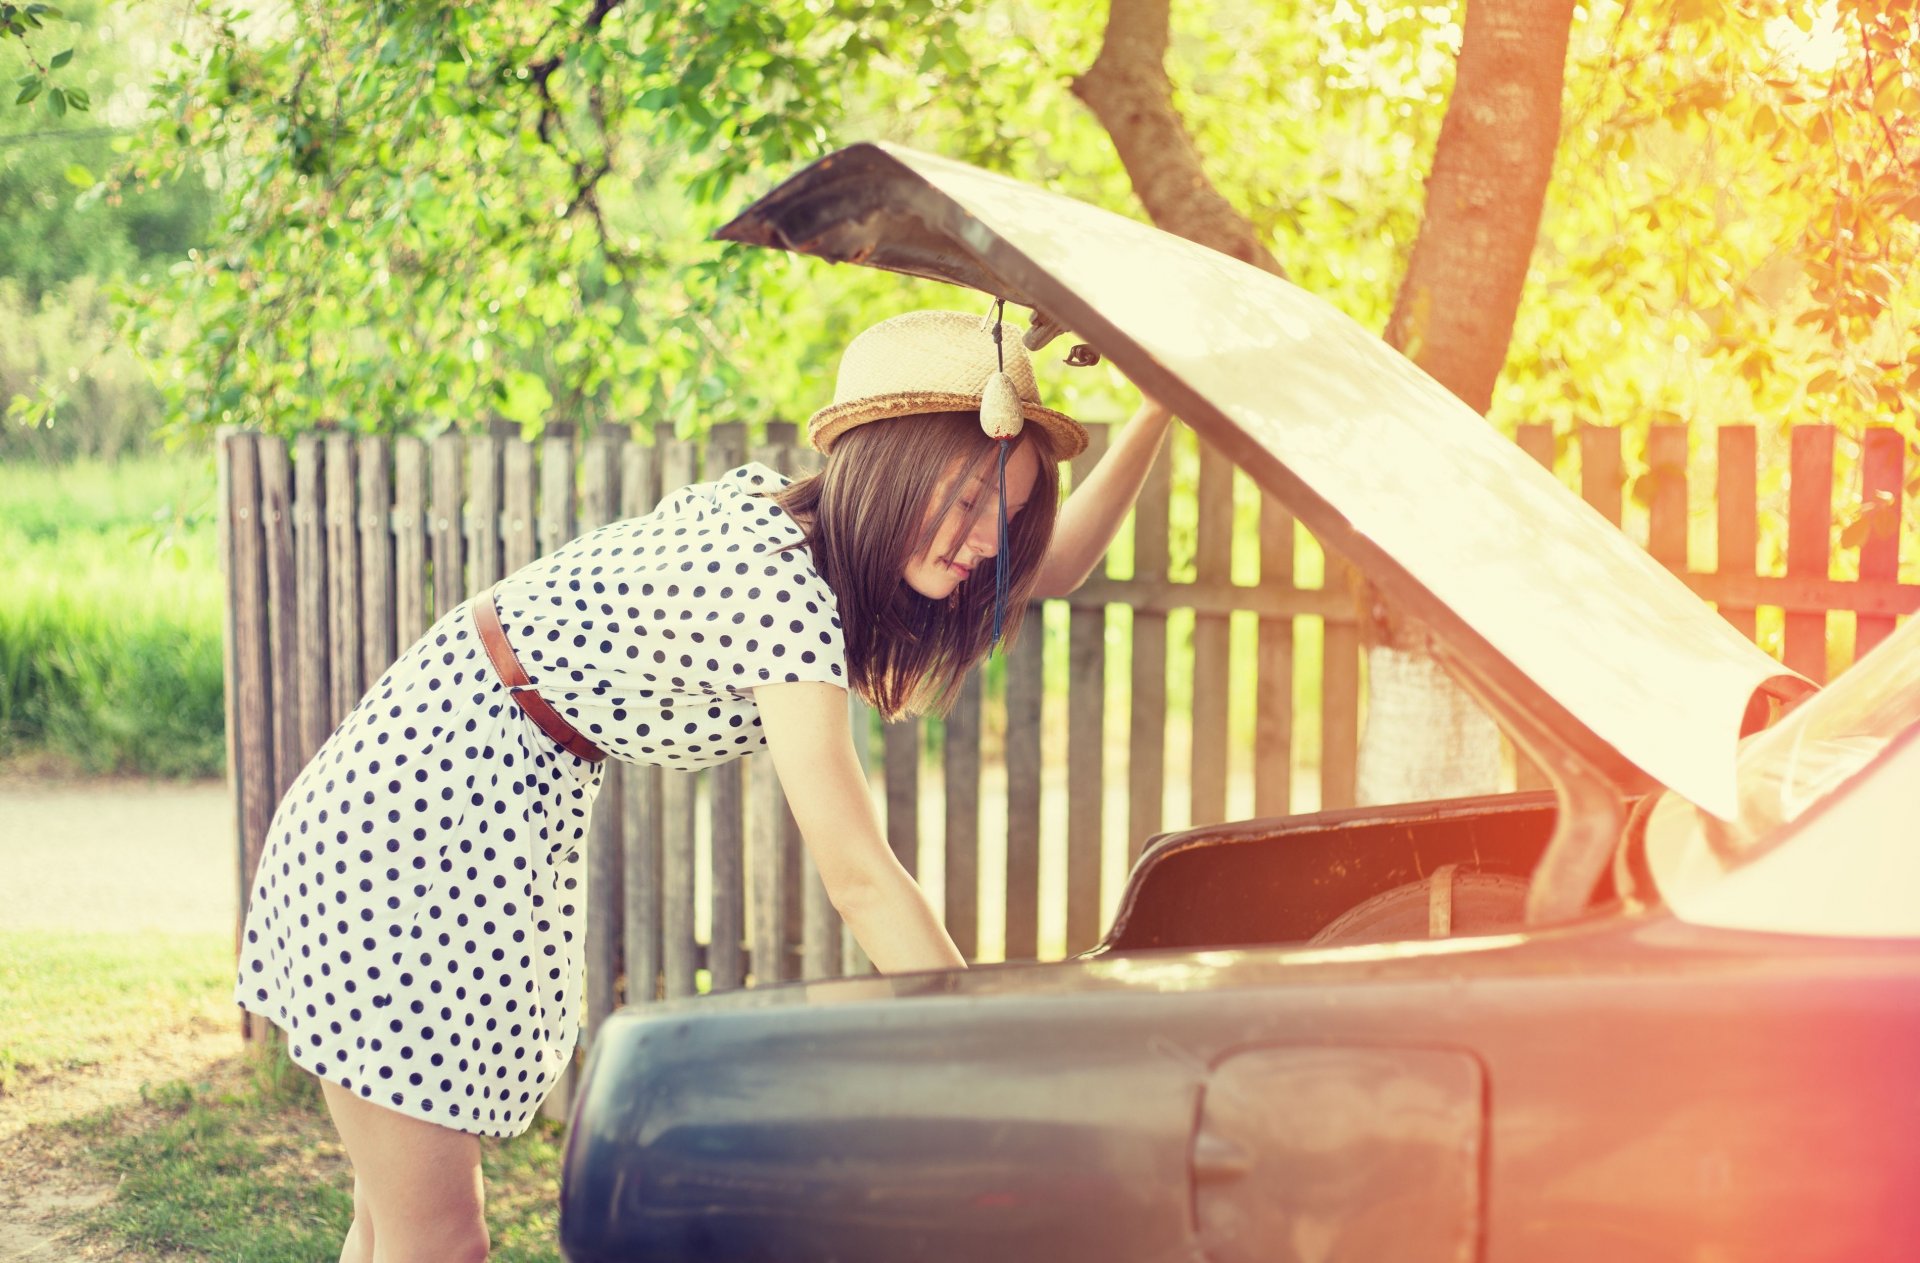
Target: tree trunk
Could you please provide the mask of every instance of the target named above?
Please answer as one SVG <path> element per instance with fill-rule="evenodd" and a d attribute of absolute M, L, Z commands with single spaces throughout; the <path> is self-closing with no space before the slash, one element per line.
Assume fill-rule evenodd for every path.
<path fill-rule="evenodd" d="M 1559 137 L 1560 97 L 1574 0 L 1469 0 L 1454 89 L 1438 140 L 1423 220 L 1385 337 L 1476 410 L 1485 412 L 1507 350 Z M 1165 67 L 1171 0 L 1112 0 L 1100 54 L 1072 88 L 1107 130 L 1141 202 L 1157 226 L 1284 276 L 1284 271 L 1248 223 L 1213 187 L 1175 108 Z M 1499 780 L 1498 730 L 1433 663 L 1425 630 L 1389 610 L 1369 584 L 1355 592 L 1370 670 L 1369 717 L 1362 739 L 1356 793 L 1363 804 L 1493 791 Z"/>
<path fill-rule="evenodd" d="M 1560 101 L 1574 0 L 1469 0 L 1455 83 L 1436 147 L 1422 223 L 1384 338 L 1476 410 L 1485 413 L 1506 356 L 1560 135 Z M 1356 799 L 1363 804 L 1495 792 L 1501 777 L 1498 731 L 1468 695 L 1431 664 L 1429 632 L 1383 602 L 1366 585 L 1359 595 L 1371 690 L 1356 776 Z"/>

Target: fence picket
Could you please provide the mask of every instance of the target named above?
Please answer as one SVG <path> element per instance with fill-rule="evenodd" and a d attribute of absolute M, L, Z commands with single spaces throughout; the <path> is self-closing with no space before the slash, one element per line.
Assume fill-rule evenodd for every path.
<path fill-rule="evenodd" d="M 432 446 L 432 497 L 430 543 L 433 587 L 433 619 L 443 616 L 464 600 L 469 590 L 465 575 L 464 483 L 466 444 L 456 432 L 448 431 L 437 437 Z"/>
<path fill-rule="evenodd" d="M 1020 635 L 1007 656 L 1005 698 L 1006 724 L 1005 749 L 1007 796 L 1004 957 L 1009 960 L 1030 959 L 1038 956 L 1039 862 L 1042 786 L 1043 622 L 1041 605 L 1036 602 L 1027 610 Z"/>
<path fill-rule="evenodd" d="M 1069 616 L 1068 718 L 1067 741 L 1067 904 L 1066 949 L 1071 954 L 1091 948 L 1099 938 L 1104 820 L 1104 747 L 1106 668 L 1105 636 L 1106 608 L 1103 603 L 1073 607 Z M 1110 437 L 1105 425 L 1088 425 L 1088 446 L 1072 463 L 1073 487 L 1082 485 L 1105 452 Z M 1094 569 L 1104 576 L 1104 558 Z"/>
<path fill-rule="evenodd" d="M 695 922 L 696 874 L 696 774 L 678 771 L 661 772 L 661 850 L 660 913 L 662 962 L 667 998 L 694 994 L 697 945 Z M 665 499 L 698 480 L 697 449 L 689 442 L 669 438 L 659 444 L 661 499 Z"/>
<path fill-rule="evenodd" d="M 1862 511 L 1866 516 L 1866 535 L 1859 545 L 1859 574 L 1862 581 L 1892 582 L 1898 579 L 1906 439 L 1893 427 L 1869 427 L 1864 436 L 1862 456 Z M 1855 659 L 1869 652 L 1891 633 L 1897 620 L 1889 615 L 1860 614 L 1856 617 Z"/>
<path fill-rule="evenodd" d="M 1581 459 L 1581 496 L 1616 527 L 1621 525 L 1623 477 L 1620 432 L 1617 428 L 1583 424 L 1577 433 Z"/>
<path fill-rule="evenodd" d="M 1717 520 L 1717 575 L 1750 579 L 1756 574 L 1757 550 L 1757 455 L 1756 432 L 1752 426 L 1723 426 L 1718 430 L 1716 506 Z M 1722 601 L 1717 610 L 1750 640 L 1757 639 L 1756 613 L 1751 605 L 1734 606 Z"/>
<path fill-rule="evenodd" d="M 660 995 L 662 964 L 660 908 L 662 881 L 662 768 L 638 765 L 622 769 L 621 822 L 622 955 L 625 980 L 625 1003 L 644 1005 Z M 651 511 L 659 501 L 659 448 L 630 441 L 621 446 L 619 483 L 621 517 L 640 517 Z"/>
<path fill-rule="evenodd" d="M 394 446 L 395 485 L 393 523 L 395 569 L 395 627 L 397 644 L 403 648 L 417 641 L 428 627 L 431 589 L 428 561 L 428 524 L 427 505 L 428 483 L 427 449 L 420 439 L 408 436 L 397 439 Z"/>
<path fill-rule="evenodd" d="M 333 728 L 331 687 L 329 557 L 324 468 L 325 450 L 321 436 L 310 432 L 297 438 L 293 516 L 297 575 L 295 587 L 296 647 L 302 668 L 298 685 L 299 761 L 303 766 L 317 751 Z"/>
<path fill-rule="evenodd" d="M 1293 705 L 1294 636 L 1292 619 L 1260 618 L 1257 628 L 1254 777 L 1254 813 L 1256 817 L 1281 815 L 1290 812 Z M 1267 589 L 1291 589 L 1293 585 L 1295 526 L 1293 515 L 1271 496 L 1262 496 L 1259 521 L 1260 585 Z"/>
<path fill-rule="evenodd" d="M 552 553 L 575 537 L 575 526 L 573 437 L 571 427 L 549 425 L 539 444 L 539 481 L 540 489 L 536 538 L 537 555 L 542 556 Z"/>
<path fill-rule="evenodd" d="M 504 574 L 511 574 L 530 564 L 539 555 L 536 501 L 537 473 L 533 446 L 522 438 L 510 437 L 503 440 L 502 455 L 502 508 L 501 539 Z"/>
<path fill-rule="evenodd" d="M 1787 559 L 1788 576 L 1824 580 L 1828 578 L 1831 548 L 1831 507 L 1834 437 L 1832 426 L 1794 426 L 1791 433 Z M 1786 665 L 1818 683 L 1826 680 L 1826 614 L 1818 611 L 1787 611 L 1782 655 Z"/>
<path fill-rule="evenodd" d="M 1131 616 L 1132 658 L 1130 666 L 1127 855 L 1129 867 L 1140 857 L 1146 839 L 1162 831 L 1164 816 L 1167 705 L 1167 615 L 1134 603 Z M 1133 550 L 1135 583 L 1166 583 L 1169 560 L 1168 537 L 1172 441 L 1163 443 L 1149 471 L 1134 510 Z M 1033 721 L 1037 726 L 1039 682 L 1036 675 Z"/>
<path fill-rule="evenodd" d="M 1228 703 L 1230 687 L 1230 620 L 1225 613 L 1195 612 L 1193 639 L 1191 782 L 1191 820 L 1196 826 L 1225 820 L 1228 773 Z M 1224 454 L 1202 441 L 1198 478 L 1196 582 L 1220 585 L 1231 583 L 1230 553 L 1233 512 L 1233 467 Z"/>
<path fill-rule="evenodd" d="M 590 820 L 587 840 L 586 921 L 586 987 L 585 1040 L 590 1044 L 600 1025 L 618 1004 L 618 982 L 623 972 L 624 908 L 623 833 L 627 767 L 610 758 L 602 764 L 599 798 Z M 588 444 L 580 491 L 579 528 L 588 532 L 618 517 L 622 432 L 615 430 L 598 432 Z"/>
<path fill-rule="evenodd" d="M 1655 425 L 1650 428 L 1647 442 L 1649 530 L 1648 552 L 1671 570 L 1683 574 L 1687 567 L 1688 519 L 1688 482 L 1687 477 L 1688 431 L 1685 425 Z"/>
<path fill-rule="evenodd" d="M 503 439 L 488 433 L 470 440 L 468 479 L 470 491 L 466 521 L 468 568 L 467 594 L 476 593 L 493 585 L 502 577 L 504 564 L 501 523 L 502 513 Z"/>
<path fill-rule="evenodd" d="M 326 436 L 327 517 L 331 680 L 331 715 L 327 728 L 330 733 L 357 704 L 367 683 L 363 673 L 361 600 L 362 588 L 356 502 L 356 460 L 352 435 L 333 433 Z"/>
<path fill-rule="evenodd" d="M 271 687 L 272 797 L 276 804 L 306 761 L 302 758 L 298 703 L 300 667 L 296 611 L 298 602 L 292 499 L 292 476 L 286 444 L 278 437 L 262 435 L 257 437 L 260 489 L 260 517 L 266 565 Z"/>
<path fill-rule="evenodd" d="M 235 795 L 238 831 L 238 904 L 242 922 L 275 803 L 272 737 L 272 689 L 266 543 L 262 529 L 260 469 L 256 435 L 247 433 L 225 435 L 221 443 L 227 477 L 229 528 L 226 564 L 230 587 L 230 624 L 233 640 L 231 713 L 235 736 L 230 749 L 230 779 Z M 243 1016 L 242 1031 L 249 1039 L 264 1033 L 264 1021 Z"/>
<path fill-rule="evenodd" d="M 1355 801 L 1355 769 L 1359 730 L 1359 647 L 1357 623 L 1329 618 L 1324 621 L 1322 683 L 1321 809 L 1327 810 L 1352 806 Z M 1325 586 L 1334 592 L 1351 592 L 1353 581 L 1349 564 L 1330 552 L 1326 557 Z"/>
<path fill-rule="evenodd" d="M 944 839 L 945 921 L 947 931 L 962 954 L 971 960 L 978 952 L 979 910 L 979 861 L 982 706 L 981 671 L 970 671 L 945 722 L 943 755 L 945 819 Z"/>
<path fill-rule="evenodd" d="M 362 609 L 361 642 L 363 683 L 370 687 L 396 659 L 394 594 L 395 586 L 392 520 L 393 506 L 389 443 L 377 436 L 362 436 L 355 444 L 359 481 L 356 519 L 360 536 Z"/>

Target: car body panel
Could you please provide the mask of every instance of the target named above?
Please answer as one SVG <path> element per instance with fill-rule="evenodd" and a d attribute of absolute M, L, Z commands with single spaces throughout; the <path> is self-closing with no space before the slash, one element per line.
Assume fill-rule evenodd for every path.
<path fill-rule="evenodd" d="M 1357 1069 L 1317 1099 L 1293 1084 L 1273 1107 L 1296 1131 L 1288 1162 L 1316 1143 L 1324 1185 L 1296 1184 L 1258 1162 L 1231 1180 L 1268 1182 L 1269 1215 L 1294 1214 L 1282 1240 L 1248 1225 L 1238 1248 L 1261 1243 L 1270 1259 L 1422 1257 L 1434 1234 L 1471 1244 L 1455 1257 L 1490 1260 L 1775 1260 L 1885 1257 L 1885 1242 L 1920 1240 L 1920 1151 L 1910 1140 L 1920 1126 L 1920 962 L 1906 945 L 1735 934 L 1654 919 L 1442 944 L 1138 955 L 783 987 L 621 1011 L 600 1036 L 568 1142 L 560 1228 L 569 1259 L 977 1260 L 1234 1258 L 1189 1203 L 1194 1182 L 1233 1165 L 1199 1144 L 1207 1092 L 1235 1087 L 1236 1059 L 1256 1050 L 1300 1074 L 1324 1052 L 1353 1051 Z M 1351 1125 L 1358 1084 L 1370 1081 L 1401 1099 L 1365 1126 Z M 1434 1168 L 1435 1145 L 1457 1148 L 1451 1183 Z M 1314 1252 L 1322 1240 L 1367 1242 L 1360 1253 Z M 1411 1212 L 1395 1237 L 1390 1207 Z"/>
<path fill-rule="evenodd" d="M 840 152 L 797 174 L 721 231 L 723 236 L 969 284 L 1031 304 L 1066 324 L 1168 404 L 1404 606 L 1436 627 L 1458 665 L 1529 712 L 1561 718 L 1560 735 L 1578 747 L 1587 733 L 1643 771 L 1718 816 L 1733 811 L 1733 751 L 1756 689 L 1790 687 L 1795 678 L 1740 635 L 1678 580 L 1437 382 L 1336 309 L 1279 277 L 1138 222 L 949 160 L 896 147 L 869 144 Z"/>

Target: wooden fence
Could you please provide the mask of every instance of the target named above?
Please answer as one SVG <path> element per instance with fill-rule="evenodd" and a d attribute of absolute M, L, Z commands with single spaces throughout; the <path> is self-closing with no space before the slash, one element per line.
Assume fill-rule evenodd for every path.
<path fill-rule="evenodd" d="M 1236 473 L 1222 456 L 1197 444 L 1193 494 L 1176 499 L 1166 452 L 1155 466 L 1135 515 L 1130 576 L 1097 575 L 1064 603 L 1065 670 L 1048 671 L 1042 636 L 1030 634 L 991 672 L 976 671 L 934 743 L 924 722 L 891 725 L 865 749 L 893 848 L 910 872 L 937 854 L 938 871 L 919 874 L 943 898 L 946 925 L 966 956 L 981 956 L 983 923 L 993 923 L 1005 959 L 1078 952 L 1096 942 L 1117 875 L 1163 825 L 1171 786 L 1177 824 L 1228 819 L 1230 764 L 1250 769 L 1254 815 L 1351 804 L 1362 675 L 1353 602 L 1333 558 L 1319 587 L 1295 585 L 1296 548 L 1314 548 L 1283 509 L 1240 484 L 1241 503 L 1257 498 L 1258 530 L 1235 529 Z M 752 458 L 792 473 L 811 467 L 791 424 L 773 423 L 753 447 L 742 424 L 717 425 L 703 445 L 602 432 L 589 439 L 443 436 L 433 441 L 311 433 L 293 443 L 242 431 L 221 440 L 223 548 L 229 575 L 228 728 L 243 906 L 274 806 L 301 767 L 397 654 L 464 597 L 601 522 L 645 513 L 667 492 Z M 593 1027 L 617 1004 L 867 968 L 823 895 L 765 757 L 693 775 L 610 765 L 588 842 L 588 1021 Z M 1826 426 L 1793 430 L 1785 575 L 1758 574 L 1760 446 L 1754 428 L 1721 428 L 1717 438 L 1717 565 L 1703 573 L 1688 570 L 1688 440 L 1684 426 L 1653 426 L 1633 499 L 1646 503 L 1647 547 L 1751 637 L 1765 606 L 1784 610 L 1783 658 L 1813 679 L 1827 675 L 1829 611 L 1855 611 L 1860 653 L 1920 605 L 1920 586 L 1897 580 L 1907 448 L 1892 430 L 1868 432 L 1859 464 L 1860 503 L 1870 518 L 1855 580 L 1831 579 L 1833 521 L 1857 511 L 1833 501 L 1835 432 Z M 1629 499 L 1619 430 L 1592 427 L 1564 446 L 1585 497 L 1617 524 Z M 1237 686 L 1253 707 L 1249 751 L 1237 748 L 1230 714 Z M 1552 467 L 1557 443 L 1546 427 L 1523 427 L 1520 445 Z M 1092 445 L 1070 473 L 1080 477 L 1105 450 L 1106 430 L 1094 425 Z M 1235 621 L 1251 675 L 1233 676 Z M 1170 732 L 1184 737 L 1185 756 L 1169 778 Z M 1298 759 L 1295 738 L 1316 738 L 1317 761 Z M 981 907 L 982 874 L 993 876 L 996 907 Z M 1256 548 L 1258 583 L 1234 581 L 1257 569 L 1234 551 Z M 1295 679 L 1320 681 L 1316 706 Z M 872 728 L 856 706 L 857 736 Z"/>

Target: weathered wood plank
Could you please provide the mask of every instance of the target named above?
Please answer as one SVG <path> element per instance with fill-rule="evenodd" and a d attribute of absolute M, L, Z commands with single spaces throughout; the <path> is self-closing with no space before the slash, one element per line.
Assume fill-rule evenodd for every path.
<path fill-rule="evenodd" d="M 310 432 L 297 438 L 293 516 L 297 573 L 295 599 L 296 643 L 300 667 L 297 700 L 299 728 L 299 761 L 302 766 L 312 758 L 333 728 L 332 710 L 328 518 L 326 507 L 325 449 L 322 435 Z"/>
<path fill-rule="evenodd" d="M 501 525 L 502 559 L 506 574 L 510 575 L 533 562 L 538 554 L 537 514 L 536 505 L 537 473 L 532 445 L 516 436 L 503 439 L 502 476 L 502 520 Z"/>
<path fill-rule="evenodd" d="M 1757 455 L 1756 430 L 1750 426 L 1721 426 L 1717 435 L 1717 485 L 1716 489 L 1717 543 L 1716 577 L 1721 580 L 1750 580 L 1756 575 L 1757 549 Z M 1753 604 L 1719 603 L 1718 612 L 1752 641 L 1758 635 Z"/>
<path fill-rule="evenodd" d="M 1061 600 L 1072 610 L 1092 610 L 1115 604 L 1130 606 L 1138 613 L 1164 613 L 1186 609 L 1223 619 L 1236 612 L 1249 611 L 1263 618 L 1290 619 L 1306 616 L 1322 618 L 1329 622 L 1352 624 L 1356 618 L 1351 594 L 1331 587 L 1267 590 L 1264 585 L 1252 587 L 1214 581 L 1188 583 L 1148 580 L 1113 580 L 1097 574 Z"/>
<path fill-rule="evenodd" d="M 917 875 L 920 840 L 918 809 L 921 793 L 920 765 L 924 726 L 917 717 L 886 724 L 883 737 L 883 769 L 886 809 L 885 824 L 889 845 L 898 860 L 910 875 Z"/>
<path fill-rule="evenodd" d="M 393 525 L 395 569 L 395 625 L 397 645 L 403 650 L 422 637 L 430 621 L 431 586 L 428 565 L 429 552 L 428 479 L 427 449 L 420 439 L 403 435 L 394 441 L 394 502 Z"/>
<path fill-rule="evenodd" d="M 392 480 L 389 443 L 383 436 L 362 436 L 356 444 L 359 481 L 359 500 L 356 517 L 360 538 L 362 609 L 361 642 L 363 679 L 369 687 L 397 658 L 396 639 Z"/>
<path fill-rule="evenodd" d="M 792 882 L 788 868 L 790 857 L 785 845 L 785 825 L 790 816 L 771 756 L 763 751 L 749 757 L 749 821 L 747 877 L 749 884 L 747 928 L 748 956 L 752 986 L 768 986 L 792 976 L 795 961 L 789 958 L 788 910 L 785 892 Z"/>
<path fill-rule="evenodd" d="M 1042 740 L 1044 618 L 1041 604 L 1035 602 L 1026 612 L 1018 637 L 1007 655 L 1006 681 L 1007 845 L 1005 889 L 1005 959 L 1012 960 L 1038 957 L 1039 864 L 1042 787 Z"/>
<path fill-rule="evenodd" d="M 1340 623 L 1328 620 L 1324 627 L 1323 645 L 1321 806 L 1323 810 L 1354 806 L 1359 722 L 1359 650 L 1357 626 L 1353 623 Z M 1342 560 L 1328 553 L 1325 585 L 1332 591 L 1350 591 L 1349 566 Z"/>
<path fill-rule="evenodd" d="M 1862 511 L 1866 516 L 1866 536 L 1859 544 L 1859 575 L 1865 581 L 1892 581 L 1898 577 L 1905 470 L 1906 440 L 1892 427 L 1874 426 L 1865 431 L 1862 455 Z M 1883 615 L 1861 615 L 1856 620 L 1855 660 L 1881 643 L 1894 630 L 1896 619 Z"/>
<path fill-rule="evenodd" d="M 1873 617 L 1901 617 L 1920 609 L 1920 584 L 1880 581 L 1823 579 L 1815 577 L 1690 574 L 1683 579 L 1701 598 L 1726 607 L 1776 606 L 1786 611 L 1824 617 L 1826 612 L 1850 610 Z"/>
<path fill-rule="evenodd" d="M 945 899 L 945 927 L 963 956 L 971 961 L 977 957 L 979 945 L 979 915 L 982 700 L 980 670 L 970 672 L 945 722 L 943 758 L 944 777 Z"/>
<path fill-rule="evenodd" d="M 661 945 L 666 994 L 670 998 L 693 993 L 696 946 L 695 923 L 695 774 L 672 771 L 661 771 L 661 862 L 660 909 Z M 690 442 L 666 439 L 658 445 L 659 493 L 663 500 L 697 479 L 698 449 Z"/>
<path fill-rule="evenodd" d="M 502 532 L 502 486 L 504 439 L 490 434 L 475 437 L 469 442 L 468 499 L 466 519 L 468 570 L 468 593 L 476 593 L 495 584 L 505 572 Z"/>
<path fill-rule="evenodd" d="M 466 443 L 456 432 L 447 431 L 435 438 L 431 451 L 432 501 L 430 519 L 430 540 L 433 592 L 432 618 L 437 618 L 453 610 L 469 592 L 465 571 L 465 479 Z"/>
<path fill-rule="evenodd" d="M 1227 818 L 1227 700 L 1232 691 L 1230 622 L 1225 614 L 1195 612 L 1193 619 L 1193 743 L 1190 782 L 1193 795 L 1193 824 L 1215 824 Z M 1194 562 L 1194 577 L 1202 583 L 1227 584 L 1233 579 L 1233 466 L 1224 454 L 1201 442 L 1198 515 Z"/>
<path fill-rule="evenodd" d="M 1650 427 L 1647 444 L 1649 529 L 1648 552 L 1675 573 L 1685 573 L 1688 560 L 1688 427 L 1663 424 Z"/>
<path fill-rule="evenodd" d="M 1147 839 L 1162 830 L 1164 821 L 1167 697 L 1167 613 L 1130 600 L 1122 602 L 1132 608 L 1132 641 L 1130 675 L 1127 839 L 1129 868 L 1139 858 Z M 1150 469 L 1135 507 L 1133 538 L 1134 575 L 1126 584 L 1135 590 L 1143 583 L 1163 584 L 1167 581 L 1171 472 L 1171 444 L 1164 442 Z M 1036 697 L 1033 722 L 1038 724 L 1038 701 Z"/>
<path fill-rule="evenodd" d="M 1831 426 L 1794 426 L 1791 435 L 1787 572 L 1794 578 L 1823 580 L 1830 578 L 1834 430 Z M 1786 665 L 1817 682 L 1826 681 L 1826 616 L 1823 612 L 1788 612 L 1785 617 L 1783 656 Z"/>
<path fill-rule="evenodd" d="M 1581 496 L 1616 527 L 1621 524 L 1623 479 L 1620 431 L 1614 427 L 1582 425 L 1577 433 L 1581 459 Z"/>
<path fill-rule="evenodd" d="M 1104 823 L 1104 770 L 1106 697 L 1105 606 L 1073 607 L 1069 616 L 1069 667 L 1068 671 L 1066 951 L 1071 954 L 1090 948 L 1099 940 Z M 1088 425 L 1089 446 L 1071 463 L 1073 487 L 1082 486 L 1105 452 L 1110 439 L 1107 425 Z M 1094 569 L 1104 577 L 1105 558 Z"/>
<path fill-rule="evenodd" d="M 329 733 L 357 705 L 369 682 L 363 673 L 361 580 L 356 495 L 356 461 L 353 435 L 333 433 L 326 435 L 327 516 L 331 683 Z"/>
<path fill-rule="evenodd" d="M 239 831 L 237 886 L 241 925 L 275 805 L 272 736 L 272 689 L 266 546 L 261 520 L 261 485 L 257 435 L 232 434 L 223 441 L 228 485 L 228 584 L 234 647 L 233 673 L 229 683 L 234 699 L 231 713 L 234 735 L 231 752 Z M 243 1020 L 243 1034 L 250 1038 L 265 1034 L 263 1023 Z"/>
<path fill-rule="evenodd" d="M 573 539 L 576 533 L 574 440 L 571 426 L 549 426 L 540 443 L 540 491 L 537 542 L 538 554 L 545 557 Z"/>
<path fill-rule="evenodd" d="M 710 938 L 707 954 L 712 992 L 737 989 L 744 984 L 745 971 L 742 956 L 744 931 L 745 767 L 737 758 L 707 771 L 711 816 L 711 895 Z"/>
<path fill-rule="evenodd" d="M 1292 619 L 1259 619 L 1256 648 L 1256 701 L 1254 771 L 1254 814 L 1259 817 L 1287 814 L 1291 809 L 1291 762 L 1292 758 L 1294 633 Z M 1295 557 L 1295 524 L 1293 515 L 1271 496 L 1262 496 L 1259 529 L 1261 589 L 1284 590 L 1292 588 Z"/>
<path fill-rule="evenodd" d="M 260 489 L 260 519 L 266 564 L 270 678 L 273 771 L 272 796 L 276 805 L 305 763 L 300 747 L 299 681 L 300 663 L 298 640 L 296 551 L 292 515 L 292 475 L 286 443 L 278 437 L 257 435 Z"/>
<path fill-rule="evenodd" d="M 662 966 L 661 922 L 663 801 L 661 768 L 632 765 L 621 769 L 621 954 L 624 966 L 625 1000 L 630 1004 L 651 1002 L 660 994 Z M 619 443 L 619 516 L 627 519 L 646 515 L 659 500 L 657 449 L 637 442 Z"/>
<path fill-rule="evenodd" d="M 631 768 L 611 758 L 602 765 L 603 781 L 589 825 L 587 842 L 586 1007 L 586 1043 L 591 1044 L 600 1024 L 619 1004 L 618 984 L 624 973 L 624 831 L 627 797 L 626 777 Z M 619 516 L 622 431 L 598 432 L 587 444 L 582 472 L 578 529 L 587 532 Z"/>

